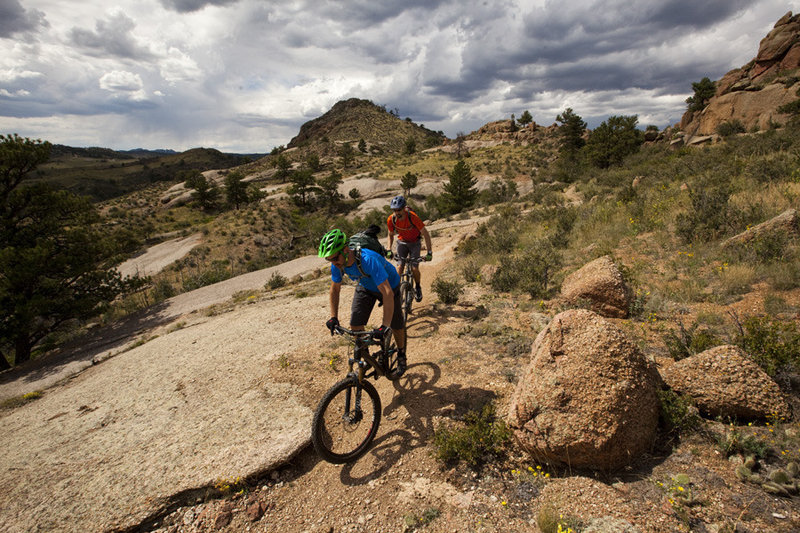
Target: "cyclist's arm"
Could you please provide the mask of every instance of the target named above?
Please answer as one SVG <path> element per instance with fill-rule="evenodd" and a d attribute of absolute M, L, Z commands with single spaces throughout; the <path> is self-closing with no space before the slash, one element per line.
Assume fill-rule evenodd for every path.
<path fill-rule="evenodd" d="M 394 311 L 394 293 L 387 279 L 377 286 L 382 296 L 383 320 L 382 325 L 390 328 Z"/>
<path fill-rule="evenodd" d="M 387 225 L 388 231 L 388 243 L 387 250 L 392 252 L 392 248 L 394 239 L 394 229 L 391 225 Z"/>
<path fill-rule="evenodd" d="M 428 252 L 432 252 L 432 247 L 431 238 L 429 233 L 426 227 L 423 226 L 420 231 L 425 241 L 426 249 Z"/>
<path fill-rule="evenodd" d="M 330 288 L 329 297 L 331 316 L 332 317 L 338 318 L 338 312 L 341 286 L 341 282 L 332 282 Z"/>

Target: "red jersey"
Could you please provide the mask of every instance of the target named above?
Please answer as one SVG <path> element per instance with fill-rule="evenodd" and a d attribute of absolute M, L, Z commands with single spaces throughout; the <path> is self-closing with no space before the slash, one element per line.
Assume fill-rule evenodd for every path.
<path fill-rule="evenodd" d="M 393 214 L 389 216 L 387 222 L 388 230 L 390 233 L 395 232 L 398 234 L 398 240 L 406 242 L 413 242 L 419 239 L 420 231 L 424 226 L 424 224 L 418 215 L 409 209 L 406 209 L 407 216 L 402 220 L 397 217 L 397 224 L 395 228 L 395 220 L 396 216 Z"/>

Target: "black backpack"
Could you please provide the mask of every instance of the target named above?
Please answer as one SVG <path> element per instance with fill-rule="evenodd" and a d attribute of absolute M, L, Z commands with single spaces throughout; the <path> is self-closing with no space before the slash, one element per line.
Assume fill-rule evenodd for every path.
<path fill-rule="evenodd" d="M 386 250 L 377 237 L 380 232 L 379 226 L 373 224 L 364 230 L 356 233 L 351 236 L 348 243 L 348 247 L 352 249 L 356 252 L 356 264 L 358 269 L 362 276 L 369 277 L 363 270 L 361 264 L 361 250 L 365 248 L 374 251 L 384 257 L 386 256 Z"/>

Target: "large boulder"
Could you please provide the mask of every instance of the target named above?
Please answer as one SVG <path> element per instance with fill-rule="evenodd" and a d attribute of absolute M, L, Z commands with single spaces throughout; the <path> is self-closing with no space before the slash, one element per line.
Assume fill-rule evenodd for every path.
<path fill-rule="evenodd" d="M 625 282 L 619 269 L 609 256 L 603 256 L 587 264 L 567 277 L 562 284 L 561 294 L 564 299 L 573 304 L 580 304 L 587 301 L 592 310 L 605 317 L 618 318 L 624 318 L 628 316 L 631 299 L 630 291 Z"/>
<path fill-rule="evenodd" d="M 574 309 L 558 314 L 538 336 L 532 348 L 531 360 L 512 397 L 508 415 L 508 423 L 520 445 L 537 459 L 583 468 L 611 471 L 628 464 L 650 448 L 655 438 L 659 412 L 658 390 L 661 384 L 658 373 L 621 330 L 595 313 L 582 309 Z"/>
<path fill-rule="evenodd" d="M 778 108 L 797 99 L 797 91 L 800 85 L 797 81 L 797 73 L 800 68 L 800 16 L 789 12 L 778 20 L 771 31 L 761 40 L 756 57 L 744 66 L 730 71 L 717 81 L 715 94 L 702 111 L 686 111 L 679 126 L 690 136 L 702 136 L 714 133 L 719 125 L 737 119 L 748 131 L 754 128 L 765 131 L 773 124 L 784 124 L 789 116 L 778 112 Z"/>
<path fill-rule="evenodd" d="M 679 361 L 661 371 L 664 381 L 676 392 L 689 395 L 693 398 L 699 409 L 707 415 L 729 417 L 740 419 L 763 419 L 769 416 L 790 417 L 790 409 L 776 383 L 738 347 L 731 345 L 721 345 Z"/>

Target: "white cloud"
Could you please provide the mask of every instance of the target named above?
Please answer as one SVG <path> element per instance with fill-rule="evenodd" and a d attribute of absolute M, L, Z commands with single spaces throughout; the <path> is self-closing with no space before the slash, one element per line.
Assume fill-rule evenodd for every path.
<path fill-rule="evenodd" d="M 10 98 L 14 98 L 23 97 L 29 95 L 30 93 L 29 91 L 22 89 L 12 92 L 5 89 L 0 89 L 0 96 L 4 96 Z"/>
<path fill-rule="evenodd" d="M 21 80 L 25 80 L 39 78 L 45 75 L 41 72 L 29 70 L 25 70 L 18 68 L 11 68 L 4 70 L 0 70 L 0 83 L 12 83 Z"/>
<path fill-rule="evenodd" d="M 175 47 L 170 47 L 165 58 L 160 62 L 159 67 L 161 75 L 166 81 L 172 84 L 182 81 L 188 81 L 200 79 L 202 72 L 195 61 L 191 57 Z"/>
<path fill-rule="evenodd" d="M 143 87 L 144 85 L 140 75 L 126 71 L 115 71 L 104 74 L 99 80 L 99 84 L 100 88 L 111 92 L 116 96 L 123 97 L 135 101 L 140 101 L 145 99 L 146 95 Z"/>

